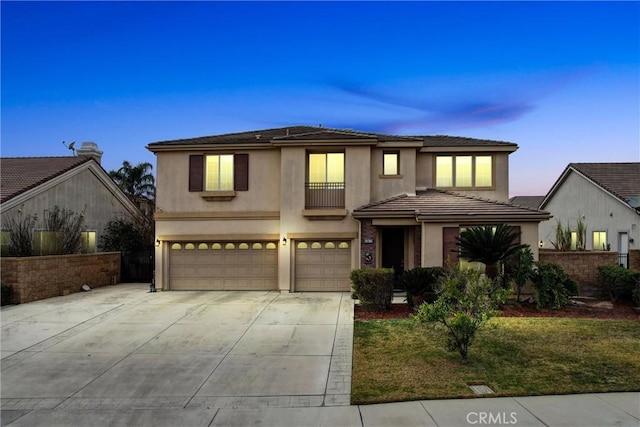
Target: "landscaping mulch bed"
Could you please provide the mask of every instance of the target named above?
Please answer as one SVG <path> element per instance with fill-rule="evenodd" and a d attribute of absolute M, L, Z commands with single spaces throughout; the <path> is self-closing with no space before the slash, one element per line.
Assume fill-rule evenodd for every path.
<path fill-rule="evenodd" d="M 614 304 L 612 308 L 605 308 L 589 306 L 577 306 L 573 305 L 557 310 L 544 309 L 539 311 L 532 303 L 511 304 L 505 305 L 500 314 L 503 317 L 558 317 L 581 318 L 611 319 L 628 320 L 640 320 L 640 313 L 633 308 L 631 304 L 622 302 Z M 406 318 L 413 312 L 406 303 L 404 304 L 393 304 L 390 310 L 385 312 L 368 312 L 364 310 L 358 305 L 355 306 L 355 318 L 363 320 L 397 319 L 402 318 Z"/>

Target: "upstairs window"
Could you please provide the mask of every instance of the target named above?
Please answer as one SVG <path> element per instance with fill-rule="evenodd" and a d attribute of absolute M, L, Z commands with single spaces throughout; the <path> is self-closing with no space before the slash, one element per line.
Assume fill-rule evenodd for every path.
<path fill-rule="evenodd" d="M 233 155 L 207 155 L 205 169 L 206 173 L 205 184 L 205 191 L 233 191 Z"/>
<path fill-rule="evenodd" d="M 308 174 L 310 183 L 344 183 L 344 153 L 309 153 L 308 158 Z"/>
<path fill-rule="evenodd" d="M 492 164 L 493 157 L 490 155 L 445 155 L 441 156 L 436 156 L 435 181 L 437 188 L 493 188 L 493 169 Z"/>
<path fill-rule="evenodd" d="M 388 176 L 394 176 L 399 175 L 399 152 L 383 152 L 383 175 Z"/>
<path fill-rule="evenodd" d="M 308 180 L 305 184 L 305 209 L 326 208 L 344 208 L 345 200 L 345 185 L 344 181 L 345 177 L 344 153 L 308 153 L 307 162 L 307 172 Z"/>
<path fill-rule="evenodd" d="M 189 191 L 195 192 L 238 191 L 247 191 L 249 182 L 248 179 L 249 169 L 248 154 L 211 154 L 209 155 L 193 155 L 189 156 Z"/>

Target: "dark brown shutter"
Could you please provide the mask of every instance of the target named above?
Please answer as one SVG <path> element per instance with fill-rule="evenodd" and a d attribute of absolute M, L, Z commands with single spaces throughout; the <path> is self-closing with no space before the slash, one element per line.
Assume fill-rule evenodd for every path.
<path fill-rule="evenodd" d="M 248 191 L 249 183 L 249 169 L 248 154 L 234 154 L 234 191 Z"/>
<path fill-rule="evenodd" d="M 450 264 L 454 264 L 458 262 L 458 247 L 456 244 L 456 239 L 459 234 L 459 227 L 443 227 L 443 266 Z"/>
<path fill-rule="evenodd" d="M 199 192 L 203 191 L 204 177 L 204 155 L 189 155 L 189 192 Z"/>

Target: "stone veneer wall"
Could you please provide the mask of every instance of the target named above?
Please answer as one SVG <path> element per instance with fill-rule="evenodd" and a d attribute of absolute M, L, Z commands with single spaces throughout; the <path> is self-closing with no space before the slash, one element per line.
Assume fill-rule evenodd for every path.
<path fill-rule="evenodd" d="M 81 291 L 82 285 L 86 284 L 93 288 L 120 283 L 120 252 L 105 253 L 22 257 L 2 257 L 1 262 L 1 282 L 12 286 L 12 303 L 25 303 Z"/>
<path fill-rule="evenodd" d="M 573 251 L 563 252 L 541 249 L 539 252 L 539 260 L 543 262 L 554 262 L 560 264 L 566 273 L 572 278 L 578 282 L 580 296 L 587 296 L 600 297 L 608 295 L 600 281 L 597 267 L 603 265 L 617 265 L 618 259 L 618 253 L 607 251 Z"/>
<path fill-rule="evenodd" d="M 376 264 L 376 258 L 377 232 L 376 227 L 372 225 L 372 219 L 361 219 L 361 251 L 360 255 L 361 259 L 361 268 L 374 268 Z M 367 241 L 371 241 L 374 243 L 364 243 Z"/>

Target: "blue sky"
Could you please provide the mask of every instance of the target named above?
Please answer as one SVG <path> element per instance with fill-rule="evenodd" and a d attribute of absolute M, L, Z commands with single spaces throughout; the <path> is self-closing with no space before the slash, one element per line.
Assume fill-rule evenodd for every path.
<path fill-rule="evenodd" d="M 510 157 L 510 195 L 544 195 L 568 163 L 640 161 L 640 2 L 65 2 L 1 2 L 1 156 L 70 155 L 61 141 L 95 141 L 104 152 L 103 167 L 116 170 L 124 161 L 156 163 L 153 155 L 144 148 L 149 142 L 300 124 L 306 124 L 399 134 L 445 134 L 516 142 L 521 148 Z"/>

